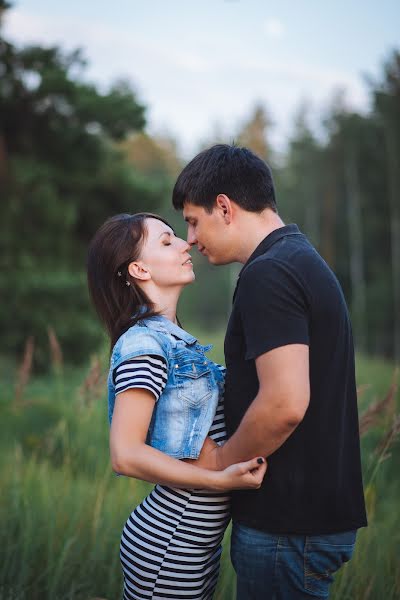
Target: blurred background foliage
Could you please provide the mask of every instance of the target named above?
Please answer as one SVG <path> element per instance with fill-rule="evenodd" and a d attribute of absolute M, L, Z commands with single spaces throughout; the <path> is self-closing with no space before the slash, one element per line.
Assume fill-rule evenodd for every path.
<path fill-rule="evenodd" d="M 0 594 L 1 600 L 115 600 L 121 597 L 122 573 L 119 562 L 119 541 L 124 522 L 134 508 L 151 489 L 151 485 L 131 478 L 114 476 L 109 463 L 106 390 L 107 352 L 94 356 L 89 366 L 79 368 L 63 365 L 57 345 L 53 337 L 52 350 L 52 373 L 31 378 L 32 345 L 18 371 L 4 360 L 0 362 L 0 413 L 2 428 L 0 439 Z M 360 530 L 353 560 L 338 573 L 332 592 L 332 600 L 397 600 L 400 595 L 398 560 L 400 549 L 400 534 L 398 510 L 400 454 L 399 450 L 400 418 L 397 389 L 397 378 L 389 361 L 365 358 L 359 355 L 357 359 L 357 380 L 363 384 L 359 389 L 360 425 L 364 479 L 369 526 Z M 225 536 L 220 578 L 214 600 L 235 600 L 235 577 L 229 558 L 229 528 Z M 210 333 L 194 328 L 193 332 L 203 341 L 214 343 L 212 359 L 223 361 L 223 328 Z"/>
<path fill-rule="evenodd" d="M 146 131 L 146 107 L 140 103 L 129 83 L 117 80 L 106 92 L 85 81 L 85 59 L 80 51 L 65 53 L 60 47 L 18 47 L 1 37 L 0 44 L 0 234 L 2 354 L 20 357 L 27 336 L 35 337 L 35 369 L 44 369 L 49 359 L 47 328 L 53 326 L 68 363 L 82 363 L 97 347 L 103 337 L 89 304 L 85 280 L 86 245 L 97 228 L 110 214 L 148 210 L 163 213 L 183 236 L 185 232 L 181 216 L 171 209 L 170 200 L 174 180 L 184 164 L 173 139 L 151 137 Z M 357 349 L 372 354 L 400 359 L 400 52 L 392 51 L 383 67 L 379 80 L 367 82 L 371 99 L 370 114 L 358 114 L 347 110 L 343 92 L 335 95 L 316 135 L 310 125 L 310 108 L 304 103 L 299 107 L 286 154 L 279 156 L 269 144 L 269 132 L 274 119 L 258 104 L 245 122 L 240 125 L 229 140 L 250 147 L 273 166 L 280 212 L 286 222 L 297 222 L 338 275 L 351 308 Z M 197 284 L 186 290 L 180 311 L 182 320 L 211 330 L 226 320 L 237 267 L 216 269 L 196 258 Z M 214 139 L 205 141 L 205 146 L 220 140 L 217 131 Z M 1 15 L 8 3 L 1 2 Z"/>

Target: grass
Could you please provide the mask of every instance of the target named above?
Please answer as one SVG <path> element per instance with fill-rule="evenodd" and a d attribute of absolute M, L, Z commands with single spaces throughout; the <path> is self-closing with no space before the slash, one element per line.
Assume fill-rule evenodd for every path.
<path fill-rule="evenodd" d="M 59 363 L 52 376 L 32 378 L 26 362 L 22 385 L 16 388 L 18 370 L 5 360 L 0 362 L 1 387 L 0 404 L 2 431 L 0 446 L 1 486 L 0 513 L 0 600 L 87 600 L 97 598 L 116 600 L 120 598 L 122 582 L 119 560 L 119 536 L 126 518 L 151 488 L 148 484 L 131 479 L 114 477 L 109 464 L 107 414 L 104 374 L 107 360 L 94 359 L 87 370 L 64 370 Z M 398 564 L 400 553 L 400 535 L 398 501 L 400 490 L 400 447 L 395 434 L 385 449 L 381 443 L 392 426 L 393 415 L 398 409 L 398 395 L 375 415 L 362 441 L 364 474 L 370 527 L 360 531 L 355 554 L 350 564 L 342 569 L 335 582 L 332 595 L 333 600 L 393 600 L 400 597 L 400 578 Z M 360 391 L 360 413 L 387 393 L 393 374 L 393 365 L 384 361 L 357 357 L 358 383 L 370 386 Z M 234 574 L 229 561 L 229 530 L 225 538 L 221 574 L 215 600 L 234 599 Z M 199 335 L 201 343 L 216 343 L 211 355 L 216 360 L 223 360 L 221 335 L 217 332 L 206 339 Z"/>

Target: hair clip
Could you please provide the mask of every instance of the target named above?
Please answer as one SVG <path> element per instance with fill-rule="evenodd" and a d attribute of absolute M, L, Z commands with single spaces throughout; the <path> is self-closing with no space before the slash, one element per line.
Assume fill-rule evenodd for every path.
<path fill-rule="evenodd" d="M 122 272 L 120 271 L 119 270 L 117 274 L 119 278 L 120 277 L 122 276 Z"/>
<path fill-rule="evenodd" d="M 131 285 L 129 281 L 126 281 L 126 285 L 129 286 Z"/>

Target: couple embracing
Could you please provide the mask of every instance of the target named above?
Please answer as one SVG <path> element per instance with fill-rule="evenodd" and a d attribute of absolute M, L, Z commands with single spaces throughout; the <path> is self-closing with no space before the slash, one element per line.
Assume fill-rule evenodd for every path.
<path fill-rule="evenodd" d="M 357 529 L 366 525 L 361 471 L 352 331 L 342 290 L 334 274 L 295 224 L 285 225 L 278 214 L 271 171 L 266 163 L 246 148 L 219 144 L 197 155 L 180 173 L 173 191 L 173 206 L 182 212 L 188 228 L 187 241 L 180 239 L 162 217 L 147 213 L 117 215 L 104 222 L 89 245 L 88 278 L 92 301 L 110 337 L 112 350 L 108 386 L 111 461 L 115 472 L 157 484 L 127 519 L 122 534 L 120 548 L 125 600 L 148 598 L 211 599 L 216 588 L 223 535 L 232 517 L 231 559 L 237 575 L 237 600 L 291 600 L 327 598 L 334 573 L 352 556 Z M 182 328 L 175 313 L 180 293 L 195 277 L 189 251 L 194 245 L 214 265 L 242 262 L 225 337 L 225 368 L 206 356 L 208 348 Z"/>

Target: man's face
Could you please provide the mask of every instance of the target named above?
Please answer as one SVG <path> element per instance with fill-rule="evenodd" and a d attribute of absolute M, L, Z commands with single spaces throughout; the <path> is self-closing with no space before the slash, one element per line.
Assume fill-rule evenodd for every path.
<path fill-rule="evenodd" d="M 196 245 L 200 253 L 207 257 L 208 261 L 213 264 L 226 264 L 232 261 L 228 251 L 227 242 L 228 233 L 226 224 L 221 211 L 217 205 L 213 210 L 212 213 L 208 213 L 203 207 L 189 203 L 185 203 L 183 210 L 183 216 L 188 225 L 187 242 L 192 245 Z"/>

